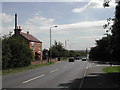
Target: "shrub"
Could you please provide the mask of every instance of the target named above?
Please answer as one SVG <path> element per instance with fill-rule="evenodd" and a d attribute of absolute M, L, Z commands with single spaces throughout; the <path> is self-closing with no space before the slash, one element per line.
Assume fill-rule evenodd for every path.
<path fill-rule="evenodd" d="M 32 51 L 29 47 L 27 43 L 21 38 L 17 36 L 13 36 L 13 37 L 4 38 L 2 41 L 2 68 L 5 69 L 9 68 L 22 67 L 30 65 L 32 60 L 33 60 L 33 55 Z"/>

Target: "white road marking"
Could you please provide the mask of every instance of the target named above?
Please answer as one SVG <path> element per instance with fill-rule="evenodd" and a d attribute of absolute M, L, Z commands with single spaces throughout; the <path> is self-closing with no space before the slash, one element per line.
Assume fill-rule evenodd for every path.
<path fill-rule="evenodd" d="M 120 65 L 111 65 L 114 66 L 120 66 Z"/>
<path fill-rule="evenodd" d="M 85 75 L 86 76 L 88 68 L 89 68 L 89 64 L 87 64 L 87 66 L 85 70 L 85 72 L 83 76 L 82 80 L 80 84 L 80 87 L 78 88 L 81 88 L 84 80 Z"/>
<path fill-rule="evenodd" d="M 56 69 L 49 72 L 52 73 L 57 71 L 61 69 Z"/>
<path fill-rule="evenodd" d="M 89 67 L 87 66 L 84 74 L 84 78 L 86 75 L 87 71 Z"/>
<path fill-rule="evenodd" d="M 27 83 L 36 79 L 41 77 L 45 76 L 45 74 L 41 74 L 43 75 L 40 75 L 31 79 L 27 80 L 21 83 Z"/>
<path fill-rule="evenodd" d="M 98 66 L 111 66 L 109 64 L 107 65 L 95 65 Z M 114 66 L 120 66 L 120 65 L 111 65 Z"/>
<path fill-rule="evenodd" d="M 95 65 L 98 66 L 111 66 L 109 65 Z"/>

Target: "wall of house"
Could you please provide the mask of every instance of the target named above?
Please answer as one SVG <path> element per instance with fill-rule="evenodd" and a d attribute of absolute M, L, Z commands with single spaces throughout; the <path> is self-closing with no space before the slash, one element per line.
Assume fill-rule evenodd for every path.
<path fill-rule="evenodd" d="M 31 48 L 34 52 L 34 56 L 36 51 L 38 53 L 40 54 L 40 60 L 42 60 L 42 43 L 34 42 L 29 42 L 30 49 Z"/>

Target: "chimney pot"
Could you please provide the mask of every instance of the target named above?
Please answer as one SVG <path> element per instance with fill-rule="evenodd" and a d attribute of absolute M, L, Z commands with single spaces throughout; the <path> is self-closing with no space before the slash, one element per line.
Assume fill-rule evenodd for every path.
<path fill-rule="evenodd" d="M 29 34 L 29 31 L 27 31 L 27 34 Z"/>
<path fill-rule="evenodd" d="M 21 29 L 21 26 L 18 26 L 18 29 Z"/>

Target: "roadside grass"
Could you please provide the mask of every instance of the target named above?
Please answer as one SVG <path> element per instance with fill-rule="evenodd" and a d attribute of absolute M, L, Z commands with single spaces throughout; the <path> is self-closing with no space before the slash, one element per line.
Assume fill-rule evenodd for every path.
<path fill-rule="evenodd" d="M 2 75 L 2 71 L 0 71 L 0 77 Z"/>
<path fill-rule="evenodd" d="M 1 75 L 5 75 L 13 73 L 21 72 L 27 70 L 33 69 L 44 66 L 50 65 L 55 63 L 56 62 L 52 62 L 50 63 L 40 64 L 32 65 L 24 67 L 16 68 L 4 70 L 2 70 L 2 74 L 0 74 Z"/>
<path fill-rule="evenodd" d="M 107 67 L 103 68 L 103 71 L 106 73 L 111 73 L 115 72 L 118 73 L 116 72 L 120 73 L 120 66 L 113 66 L 111 67 Z"/>

